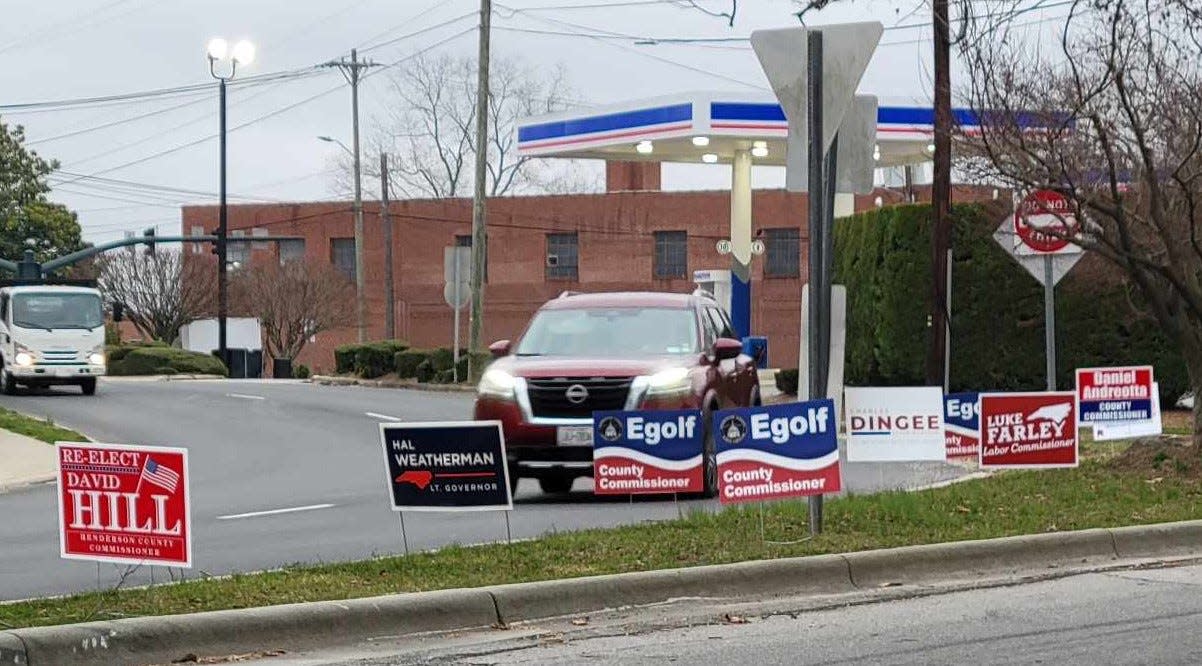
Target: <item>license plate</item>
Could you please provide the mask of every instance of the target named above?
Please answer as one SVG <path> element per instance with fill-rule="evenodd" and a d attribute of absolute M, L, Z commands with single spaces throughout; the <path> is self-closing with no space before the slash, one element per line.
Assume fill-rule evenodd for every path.
<path fill-rule="evenodd" d="M 557 428 L 557 443 L 561 446 L 591 446 L 593 443 L 593 426 L 562 426 Z"/>

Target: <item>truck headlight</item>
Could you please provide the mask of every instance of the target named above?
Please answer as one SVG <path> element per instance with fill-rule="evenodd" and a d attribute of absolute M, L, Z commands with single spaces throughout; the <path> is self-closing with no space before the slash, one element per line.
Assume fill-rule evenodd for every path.
<path fill-rule="evenodd" d="M 679 367 L 660 371 L 648 378 L 648 395 L 676 395 L 686 393 L 691 390 L 691 383 L 688 369 Z"/>
<path fill-rule="evenodd" d="M 31 367 L 34 363 L 34 356 L 30 353 L 25 351 L 21 351 L 16 354 L 14 360 L 16 366 L 23 367 Z"/>
<path fill-rule="evenodd" d="M 516 378 L 508 373 L 497 369 L 489 369 L 483 375 L 477 389 L 479 395 L 503 399 L 514 399 Z"/>
<path fill-rule="evenodd" d="M 90 352 L 87 358 L 89 365 L 102 366 L 106 365 L 106 359 L 104 351 L 104 346 L 99 346 Z"/>

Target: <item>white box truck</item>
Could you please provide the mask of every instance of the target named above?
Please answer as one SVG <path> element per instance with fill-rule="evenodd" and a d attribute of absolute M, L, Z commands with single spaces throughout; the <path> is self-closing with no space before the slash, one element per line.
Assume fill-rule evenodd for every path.
<path fill-rule="evenodd" d="M 83 286 L 31 285 L 0 288 L 0 392 L 12 396 L 19 385 L 37 387 L 53 385 L 78 385 L 85 395 L 94 395 L 98 378 L 106 372 L 104 319 L 100 292 L 96 289 Z"/>

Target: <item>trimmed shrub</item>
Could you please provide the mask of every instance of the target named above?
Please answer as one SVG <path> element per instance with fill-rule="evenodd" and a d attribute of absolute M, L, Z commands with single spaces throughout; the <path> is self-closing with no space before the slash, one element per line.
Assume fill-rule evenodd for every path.
<path fill-rule="evenodd" d="M 344 345 L 336 348 L 334 352 L 335 362 L 335 374 L 348 374 L 354 371 L 355 357 L 355 352 L 358 345 Z"/>
<path fill-rule="evenodd" d="M 162 366 L 158 368 L 157 367 L 154 374 L 159 375 L 173 375 L 178 374 L 178 371 L 174 368 L 170 366 Z"/>
<path fill-rule="evenodd" d="M 437 372 L 433 382 L 441 384 L 450 384 L 454 383 L 454 369 L 452 368 Z"/>
<path fill-rule="evenodd" d="M 434 378 L 436 373 L 429 359 L 425 359 L 416 367 L 415 376 L 418 382 L 425 383 L 429 382 Z"/>
<path fill-rule="evenodd" d="M 462 352 L 458 364 L 458 375 L 460 383 L 469 381 L 468 372 L 469 357 L 474 355 L 470 352 Z M 490 352 L 481 352 L 474 354 L 475 361 L 474 367 L 480 375 L 494 359 Z"/>
<path fill-rule="evenodd" d="M 782 393 L 788 395 L 798 395 L 799 370 L 795 368 L 779 369 L 775 374 L 775 381 L 777 389 Z"/>
<path fill-rule="evenodd" d="M 402 341 L 392 340 L 387 340 L 368 343 L 354 346 L 354 372 L 364 378 L 376 378 L 395 371 L 395 354 L 408 349 L 408 344 Z"/>
<path fill-rule="evenodd" d="M 294 369 L 293 374 L 294 378 L 299 379 L 307 379 L 311 376 L 311 372 L 307 365 L 302 364 L 298 364 Z"/>
<path fill-rule="evenodd" d="M 872 386 L 921 385 L 924 381 L 924 363 L 930 330 L 927 324 L 930 302 L 930 205 L 883 207 L 835 222 L 835 283 L 847 285 L 848 317 L 845 376 L 847 385 Z M 1007 205 L 964 204 L 952 207 L 951 390 L 1044 390 L 1045 383 L 1042 287 L 994 241 L 993 232 L 1010 211 Z M 1164 404 L 1171 404 L 1189 387 L 1186 370 L 1178 349 L 1164 336 L 1156 322 L 1131 308 L 1142 306 L 1122 275 L 1099 258 L 1088 254 L 1056 288 L 1057 383 L 1062 389 L 1074 386 L 1074 368 L 1153 364 Z"/>
<path fill-rule="evenodd" d="M 395 371 L 400 378 L 412 378 L 416 377 L 417 367 L 423 362 L 429 359 L 430 354 L 427 350 L 413 349 L 407 349 L 407 350 L 395 353 L 394 362 Z"/>
<path fill-rule="evenodd" d="M 450 348 L 440 347 L 430 351 L 430 360 L 434 368 L 438 372 L 442 372 L 454 368 L 454 356 L 453 352 Z"/>
<path fill-rule="evenodd" d="M 214 356 L 207 354 L 168 347 L 152 346 L 132 348 L 117 361 L 110 360 L 108 373 L 114 375 L 143 375 L 162 374 L 162 369 L 169 368 L 177 374 L 205 374 L 225 376 L 229 373 L 224 364 Z"/>

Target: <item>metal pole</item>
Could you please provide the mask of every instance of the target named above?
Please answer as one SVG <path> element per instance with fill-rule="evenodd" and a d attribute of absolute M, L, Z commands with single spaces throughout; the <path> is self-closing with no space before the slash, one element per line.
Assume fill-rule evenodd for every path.
<path fill-rule="evenodd" d="M 227 132 L 226 109 L 226 79 L 219 78 L 219 200 L 219 217 L 216 246 L 218 263 L 218 355 L 224 364 L 229 365 L 227 341 L 228 297 L 227 252 L 227 213 Z"/>
<path fill-rule="evenodd" d="M 475 354 L 481 351 L 481 341 L 483 294 L 483 284 L 486 267 L 486 192 L 489 91 L 489 47 L 491 12 L 491 0 L 480 0 L 480 15 L 476 118 L 475 165 L 472 228 L 472 269 L 470 274 L 471 302 L 469 344 L 469 380 L 478 374 L 478 369 L 474 367 Z"/>
<path fill-rule="evenodd" d="M 820 310 L 823 297 L 819 294 L 822 284 L 822 274 L 825 264 L 823 230 L 825 197 L 823 175 L 822 58 L 822 32 L 808 31 L 807 52 L 808 182 L 808 267 L 809 305 L 807 338 L 809 353 L 808 359 L 809 395 L 811 400 L 823 397 L 825 393 L 825 376 L 821 371 L 820 358 L 825 355 L 821 347 L 823 337 L 820 332 L 822 317 Z M 808 499 L 810 533 L 815 535 L 821 532 L 822 512 L 822 498 L 819 494 Z"/>
<path fill-rule="evenodd" d="M 944 370 L 943 389 L 945 394 L 950 391 L 950 370 L 951 348 L 951 332 L 950 322 L 951 314 L 950 310 L 952 303 L 952 288 L 953 258 L 952 249 L 948 247 L 947 254 L 947 282 L 945 291 L 946 295 L 947 311 L 945 318 Z"/>
<path fill-rule="evenodd" d="M 460 331 L 460 310 L 461 306 L 460 277 L 460 259 L 461 255 L 457 247 L 453 254 L 453 285 L 455 296 L 453 310 L 453 378 L 455 383 L 459 382 L 458 370 Z"/>
<path fill-rule="evenodd" d="M 383 233 L 385 272 L 384 280 L 385 308 L 385 339 L 395 339 L 395 307 L 393 261 L 393 231 L 389 208 L 390 203 L 387 154 L 382 152 L 380 156 L 381 178 L 381 220 Z"/>
<path fill-rule="evenodd" d="M 352 49 L 350 72 L 352 95 L 353 136 L 354 200 L 354 235 L 356 299 L 358 342 L 366 342 L 365 283 L 364 246 L 364 230 L 362 210 L 360 151 L 358 94 L 358 87 L 360 72 L 356 49 Z"/>
<path fill-rule="evenodd" d="M 1045 337 L 1046 357 L 1047 391 L 1056 391 L 1056 353 L 1054 292 L 1053 255 L 1044 255 L 1044 289 L 1045 311 Z"/>

